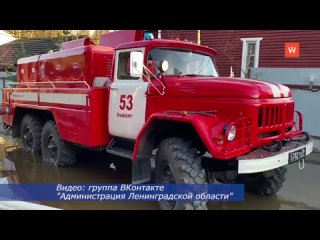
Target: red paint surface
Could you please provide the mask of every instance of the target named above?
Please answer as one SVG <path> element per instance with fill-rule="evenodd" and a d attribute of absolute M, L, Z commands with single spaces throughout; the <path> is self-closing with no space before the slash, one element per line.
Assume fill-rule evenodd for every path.
<path fill-rule="evenodd" d="M 101 35 L 100 40 L 100 44 L 101 46 L 105 46 L 115 48 L 119 45 L 123 43 L 130 42 L 139 41 L 143 40 L 144 36 L 144 30 L 126 30 L 122 31 L 118 31 L 105 34 Z"/>

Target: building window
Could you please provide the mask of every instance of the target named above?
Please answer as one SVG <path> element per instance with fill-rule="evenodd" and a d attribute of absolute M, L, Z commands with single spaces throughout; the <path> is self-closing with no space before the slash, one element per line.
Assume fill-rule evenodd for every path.
<path fill-rule="evenodd" d="M 253 68 L 257 68 L 259 64 L 259 60 L 260 42 L 263 38 L 241 38 L 242 43 L 243 41 L 242 54 L 241 73 L 241 77 L 244 78 L 249 78 L 250 76 L 250 69 Z"/>

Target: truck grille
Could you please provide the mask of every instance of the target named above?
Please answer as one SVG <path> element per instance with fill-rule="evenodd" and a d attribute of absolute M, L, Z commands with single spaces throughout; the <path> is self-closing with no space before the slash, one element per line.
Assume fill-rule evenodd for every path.
<path fill-rule="evenodd" d="M 293 124 L 294 108 L 294 104 L 292 103 L 286 103 L 288 104 L 275 105 L 271 105 L 261 106 L 259 109 L 258 123 L 258 127 L 276 127 L 284 125 L 282 124 L 289 125 Z"/>

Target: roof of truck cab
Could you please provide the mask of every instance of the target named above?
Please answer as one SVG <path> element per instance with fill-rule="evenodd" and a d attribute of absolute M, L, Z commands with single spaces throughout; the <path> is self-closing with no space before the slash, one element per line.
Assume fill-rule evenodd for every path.
<path fill-rule="evenodd" d="M 214 55 L 216 54 L 216 50 L 213 49 L 206 46 L 204 46 L 184 41 L 176 40 L 175 40 L 153 39 L 155 40 L 148 40 L 138 41 L 120 44 L 120 45 L 116 47 L 116 50 L 132 48 L 151 47 L 166 47 L 179 48 L 183 48 L 190 49 L 195 51 L 199 51 Z"/>

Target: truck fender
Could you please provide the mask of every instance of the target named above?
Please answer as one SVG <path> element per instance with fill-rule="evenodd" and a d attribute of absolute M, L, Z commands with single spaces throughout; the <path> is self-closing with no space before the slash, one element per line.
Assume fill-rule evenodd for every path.
<path fill-rule="evenodd" d="M 210 153 L 212 151 L 209 151 L 217 145 L 213 143 L 213 138 L 216 137 L 223 128 L 231 119 L 221 119 L 215 115 L 211 116 L 207 116 L 199 114 L 188 114 L 184 115 L 179 113 L 170 114 L 166 113 L 155 113 L 149 118 L 144 126 L 139 133 L 136 140 L 132 158 L 134 162 L 137 157 L 142 151 L 144 147 L 143 145 L 145 140 L 146 140 L 147 134 L 152 124 L 156 120 L 166 120 L 178 122 L 182 122 L 187 123 L 193 126 L 195 130 L 207 148 Z"/>
<path fill-rule="evenodd" d="M 132 173 L 132 183 L 138 183 L 145 182 L 151 179 L 151 156 L 152 151 L 155 147 L 155 145 L 152 141 L 153 138 L 150 138 L 150 134 L 153 130 L 155 121 L 171 121 L 190 124 L 194 129 L 205 146 L 210 153 L 214 153 L 216 151 L 215 148 L 219 147 L 214 139 L 223 129 L 225 125 L 229 122 L 228 119 L 222 119 L 214 115 L 205 115 L 194 113 L 182 113 L 178 112 L 170 113 L 162 112 L 151 115 L 139 133 L 136 140 L 134 149 L 132 157 L 133 162 Z"/>

